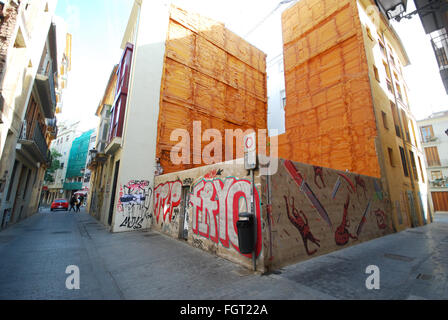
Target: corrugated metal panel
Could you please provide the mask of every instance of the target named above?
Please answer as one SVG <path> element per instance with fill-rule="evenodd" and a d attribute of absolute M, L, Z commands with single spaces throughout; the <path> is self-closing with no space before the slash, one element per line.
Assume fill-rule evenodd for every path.
<path fill-rule="evenodd" d="M 283 27 L 286 94 L 286 135 L 279 137 L 279 151 L 280 157 L 311 164 L 343 170 L 348 170 L 366 175 L 380 177 L 380 172 L 375 145 L 377 132 L 368 73 L 368 68 L 356 1 L 352 0 L 339 1 L 333 0 L 302 0 L 283 13 L 282 20 Z"/>
<path fill-rule="evenodd" d="M 173 165 L 170 160 L 170 151 L 177 143 L 169 141 L 172 131 L 176 129 L 187 129 L 193 138 L 193 121 L 202 121 L 202 132 L 209 128 L 219 130 L 224 138 L 226 129 L 267 129 L 266 55 L 262 52 L 225 28 L 223 24 L 172 6 L 166 45 L 166 53 L 161 92 L 161 98 L 158 129 L 157 153 L 165 173 L 174 172 L 204 165 Z M 190 147 L 192 153 L 200 154 L 201 150 L 193 150 L 193 140 Z M 225 154 L 224 140 L 222 153 Z M 209 143 L 205 142 L 203 147 Z"/>

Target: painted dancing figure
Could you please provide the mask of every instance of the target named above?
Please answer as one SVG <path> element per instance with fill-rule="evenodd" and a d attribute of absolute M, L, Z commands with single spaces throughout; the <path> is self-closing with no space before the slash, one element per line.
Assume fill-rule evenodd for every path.
<path fill-rule="evenodd" d="M 340 226 L 336 229 L 335 236 L 335 241 L 337 245 L 342 246 L 346 245 L 348 243 L 349 239 L 352 239 L 357 240 L 358 238 L 350 233 L 347 228 L 351 225 L 349 225 L 349 220 L 347 219 L 348 215 L 348 211 L 350 200 L 350 196 L 349 193 L 347 196 L 347 200 L 344 206 L 343 218 Z"/>
<path fill-rule="evenodd" d="M 287 211 L 288 217 L 291 223 L 297 228 L 300 233 L 303 240 L 306 251 L 308 255 L 312 255 L 317 252 L 317 249 L 310 251 L 308 247 L 308 240 L 320 247 L 320 240 L 315 238 L 311 232 L 310 229 L 307 217 L 302 210 L 298 211 L 295 207 L 295 200 L 296 199 L 292 198 L 291 210 L 290 208 L 290 204 L 288 203 L 288 199 L 285 195 L 284 197 L 286 204 Z M 291 213 L 292 210 L 292 215 Z"/>

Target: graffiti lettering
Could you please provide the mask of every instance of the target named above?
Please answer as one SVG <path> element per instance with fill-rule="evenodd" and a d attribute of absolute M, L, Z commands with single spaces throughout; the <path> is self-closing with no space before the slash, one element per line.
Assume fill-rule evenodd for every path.
<path fill-rule="evenodd" d="M 142 228 L 142 224 L 144 220 L 144 218 L 140 217 L 126 217 L 122 224 L 121 223 L 120 227 L 125 227 L 136 230 Z"/>
<path fill-rule="evenodd" d="M 387 228 L 386 219 L 386 214 L 380 209 L 379 209 L 374 212 L 374 213 L 376 217 L 377 221 L 378 228 L 383 230 Z"/>
<path fill-rule="evenodd" d="M 168 182 L 164 184 L 159 185 L 155 190 L 155 199 L 154 210 L 156 218 L 158 224 L 160 219 L 162 213 L 162 222 L 167 222 L 166 218 L 168 217 L 168 221 L 171 222 L 173 217 L 174 208 L 178 207 L 180 205 L 182 192 L 182 182 L 180 180 L 172 182 Z"/>
<path fill-rule="evenodd" d="M 231 246 L 239 252 L 238 237 L 236 224 L 239 219 L 239 212 L 250 212 L 251 208 L 251 182 L 247 180 L 239 180 L 233 177 L 229 177 L 224 180 L 219 179 L 209 180 L 202 180 L 194 186 L 190 198 L 190 203 L 192 206 L 192 229 L 193 233 L 209 239 L 215 243 L 220 243 L 227 248 Z M 256 252 L 258 257 L 261 250 L 261 222 L 260 217 L 261 213 L 260 198 L 258 191 L 254 187 L 254 197 L 257 220 L 257 243 Z"/>
<path fill-rule="evenodd" d="M 120 192 L 117 207 L 117 211 L 121 213 L 125 216 L 124 220 L 120 227 L 125 227 L 135 229 L 139 229 L 143 227 L 143 222 L 150 217 L 150 207 L 152 200 L 152 190 L 149 185 L 149 181 L 143 180 L 145 181 L 132 180 L 127 184 L 120 187 Z"/>

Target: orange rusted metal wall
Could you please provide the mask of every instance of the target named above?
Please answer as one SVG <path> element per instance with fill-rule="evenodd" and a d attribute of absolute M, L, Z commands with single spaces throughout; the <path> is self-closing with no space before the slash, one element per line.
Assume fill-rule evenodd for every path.
<path fill-rule="evenodd" d="M 375 148 L 375 140 L 377 132 L 368 73 L 368 68 L 356 0 L 302 0 L 284 12 L 282 17 L 286 89 L 287 100 L 286 105 L 286 134 L 279 136 L 279 153 L 280 157 L 306 163 L 372 176 L 380 178 L 380 169 Z"/>
<path fill-rule="evenodd" d="M 193 121 L 201 121 L 202 132 L 210 128 L 219 130 L 223 138 L 222 154 L 225 155 L 224 134 L 226 129 L 267 129 L 266 55 L 227 29 L 222 24 L 196 14 L 189 13 L 172 5 L 170 12 L 170 18 L 167 38 L 165 59 L 162 83 L 160 109 L 158 124 L 157 155 L 165 173 L 169 173 L 205 165 L 204 163 L 193 165 L 193 153 L 199 154 L 201 150 L 193 150 Z M 170 160 L 171 148 L 179 143 L 170 141 L 171 132 L 176 129 L 187 129 L 190 134 L 191 164 L 174 165 Z M 202 142 L 202 150 L 209 142 Z"/>

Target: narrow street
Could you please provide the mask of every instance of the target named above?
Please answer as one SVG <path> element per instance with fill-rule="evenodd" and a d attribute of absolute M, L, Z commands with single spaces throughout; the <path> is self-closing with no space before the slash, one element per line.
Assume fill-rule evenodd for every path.
<path fill-rule="evenodd" d="M 45 210 L 0 233 L 0 299 L 180 299 L 184 300 L 221 299 L 268 300 L 285 299 L 448 299 L 448 214 L 439 214 L 434 224 L 392 235 L 285 268 L 269 275 L 256 275 L 226 260 L 216 257 L 155 232 L 138 232 L 111 234 L 105 228 L 84 212 L 78 214 Z M 365 284 L 368 275 L 364 272 L 369 264 L 378 266 L 381 272 L 381 290 L 367 290 Z M 68 290 L 65 286 L 67 276 L 65 272 L 68 265 L 77 265 L 80 270 L 80 290 Z"/>

